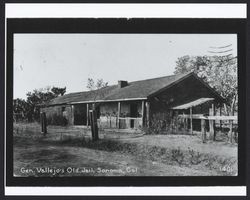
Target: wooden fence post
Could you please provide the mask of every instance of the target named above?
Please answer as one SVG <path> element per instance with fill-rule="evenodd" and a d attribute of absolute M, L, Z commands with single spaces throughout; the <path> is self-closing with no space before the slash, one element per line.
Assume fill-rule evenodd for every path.
<path fill-rule="evenodd" d="M 215 140 L 215 135 L 214 124 L 215 126 L 214 120 L 209 120 L 209 135 L 210 137 L 208 138 Z M 210 116 L 214 116 L 214 104 L 212 104 L 212 106 L 209 110 L 209 114 Z"/>
<path fill-rule="evenodd" d="M 187 118 L 184 118 L 184 126 L 185 132 L 188 131 L 188 122 Z"/>
<path fill-rule="evenodd" d="M 71 119 L 71 124 L 74 125 L 74 111 L 75 109 L 73 104 L 71 107 L 72 118 Z"/>
<path fill-rule="evenodd" d="M 192 119 L 193 121 L 192 116 L 192 107 L 190 107 L 190 133 L 193 134 L 193 124 Z"/>
<path fill-rule="evenodd" d="M 205 123 L 205 119 L 201 119 L 201 126 L 202 138 L 202 142 L 205 143 L 206 141 L 206 136 Z"/>
<path fill-rule="evenodd" d="M 45 136 L 47 133 L 47 125 L 46 114 L 47 113 L 43 112 L 40 114 L 41 128 L 41 134 L 42 132 Z"/>
<path fill-rule="evenodd" d="M 86 104 L 87 110 L 86 108 L 87 112 L 86 110 L 87 114 L 86 112 L 87 117 L 87 121 L 86 124 L 88 128 L 89 124 L 89 104 Z"/>
<path fill-rule="evenodd" d="M 219 112 L 220 116 L 222 116 L 222 105 L 220 103 L 219 107 L 220 105 Z M 222 129 L 222 122 L 223 121 L 219 120 L 220 126 L 220 132 Z"/>
<path fill-rule="evenodd" d="M 95 141 L 99 139 L 98 135 L 98 131 L 97 120 L 96 112 L 95 110 L 91 110 L 90 113 L 90 122 L 91 126 L 92 140 Z"/>
<path fill-rule="evenodd" d="M 144 99 L 142 102 L 142 112 L 141 110 L 142 114 L 142 127 L 144 127 Z"/>
<path fill-rule="evenodd" d="M 233 120 L 229 120 L 229 128 L 230 128 L 229 132 L 230 142 L 233 143 L 233 130 L 232 132 L 233 124 Z"/>

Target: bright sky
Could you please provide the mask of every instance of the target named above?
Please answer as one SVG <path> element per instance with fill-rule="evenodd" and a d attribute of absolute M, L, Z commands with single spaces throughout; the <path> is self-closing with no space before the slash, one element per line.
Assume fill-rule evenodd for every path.
<path fill-rule="evenodd" d="M 232 43 L 231 49 L 234 56 L 237 56 L 237 34 L 14 34 L 14 98 L 26 98 L 26 93 L 33 90 L 50 86 L 62 87 L 66 86 L 67 93 L 87 90 L 86 87 L 88 78 L 96 79 L 101 78 L 112 84 L 116 84 L 118 80 L 123 80 L 132 81 L 165 76 L 173 74 L 177 58 L 186 55 L 191 55 L 195 56 L 202 55 L 213 55 L 207 51 L 216 51 L 210 46 L 217 47 L 225 46 Z"/>

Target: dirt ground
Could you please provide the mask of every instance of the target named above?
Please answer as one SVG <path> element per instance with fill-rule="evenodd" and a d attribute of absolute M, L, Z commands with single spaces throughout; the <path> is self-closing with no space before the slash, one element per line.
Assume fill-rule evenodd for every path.
<path fill-rule="evenodd" d="M 210 141 L 203 144 L 199 136 L 181 135 L 150 135 L 102 132 L 100 134 L 100 141 L 93 143 L 89 137 L 90 133 L 87 130 L 57 127 L 49 127 L 48 134 L 45 138 L 40 132 L 39 126 L 35 125 L 16 125 L 14 129 L 14 176 L 209 176 L 226 175 L 230 176 L 237 175 L 237 144 L 231 144 L 227 142 L 218 142 Z"/>

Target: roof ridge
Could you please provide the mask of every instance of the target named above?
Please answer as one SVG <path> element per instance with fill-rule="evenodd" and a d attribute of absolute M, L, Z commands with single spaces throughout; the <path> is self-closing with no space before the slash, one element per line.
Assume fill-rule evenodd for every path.
<path fill-rule="evenodd" d="M 154 78 L 135 81 L 129 82 L 128 86 L 121 89 L 119 89 L 118 84 L 114 85 L 106 86 L 106 87 L 95 90 L 78 92 L 70 93 L 64 95 L 56 98 L 52 100 L 52 104 L 58 102 L 64 102 L 68 101 L 75 102 L 79 102 L 84 100 L 89 101 L 94 98 L 95 95 L 102 99 L 108 100 L 114 98 L 112 99 L 132 98 L 138 97 L 139 98 L 143 97 L 144 98 L 151 96 L 151 95 L 156 93 L 178 81 L 181 80 L 193 72 L 189 72 L 187 73 L 182 73 L 171 75 Z M 97 94 L 99 93 L 103 93 L 101 96 Z M 146 86 L 146 89 L 141 88 Z M 131 88 L 131 92 L 130 90 L 129 88 Z"/>
<path fill-rule="evenodd" d="M 130 83 L 134 83 L 144 81 L 154 80 L 164 78 L 176 76 L 182 75 L 186 75 L 192 72 L 187 72 L 185 73 L 176 74 L 165 76 L 153 78 L 145 79 L 135 81 L 127 82 Z M 117 84 L 111 84 L 113 85 L 109 85 L 105 87 L 93 90 L 85 91 L 78 92 L 74 92 L 68 93 L 64 95 L 63 96 L 71 94 L 79 94 L 92 92 L 96 91 L 110 87 L 113 87 L 119 85 Z"/>
<path fill-rule="evenodd" d="M 145 79 L 136 81 L 132 81 L 128 83 L 133 83 L 142 81 L 146 81 L 160 79 L 170 77 L 183 75 L 184 76 L 190 73 L 193 73 L 191 72 L 185 72 L 187 73 L 182 73 L 176 74 L 165 76 L 153 78 Z"/>
<path fill-rule="evenodd" d="M 102 88 L 97 89 L 93 90 L 89 90 L 78 92 L 73 92 L 67 93 L 64 95 L 63 96 L 71 94 L 79 94 L 93 92 L 103 89 L 110 87 L 113 87 L 117 85 L 112 84 L 114 85 L 109 85 Z"/>

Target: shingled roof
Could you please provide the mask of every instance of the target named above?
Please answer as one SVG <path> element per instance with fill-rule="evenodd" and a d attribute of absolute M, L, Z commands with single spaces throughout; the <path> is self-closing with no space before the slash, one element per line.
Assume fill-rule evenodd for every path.
<path fill-rule="evenodd" d="M 129 82 L 127 86 L 119 89 L 118 85 L 107 86 L 107 87 L 101 89 L 90 91 L 66 94 L 66 95 L 58 97 L 49 102 L 49 105 L 69 104 L 78 103 L 90 102 L 113 101 L 131 100 L 136 99 L 146 99 L 150 96 L 157 92 L 174 84 L 191 75 L 193 73 L 184 73 L 186 74 L 181 74 L 162 77 L 152 79 L 148 79 L 139 81 Z"/>

